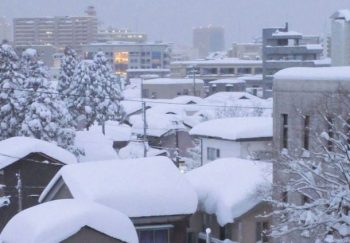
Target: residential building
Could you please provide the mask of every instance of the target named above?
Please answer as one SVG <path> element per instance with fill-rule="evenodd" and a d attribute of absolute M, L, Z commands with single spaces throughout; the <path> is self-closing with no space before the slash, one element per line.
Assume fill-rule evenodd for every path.
<path fill-rule="evenodd" d="M 229 57 L 247 60 L 261 60 L 262 58 L 262 44 L 260 43 L 233 43 L 232 46 L 232 50 L 229 51 Z"/>
<path fill-rule="evenodd" d="M 194 28 L 193 31 L 193 47 L 197 49 L 198 49 L 198 53 L 200 58 L 205 58 L 208 54 L 212 52 L 223 51 L 225 48 L 225 38 L 224 29 L 225 28 L 219 27 L 207 26 L 209 27 L 204 27 Z"/>
<path fill-rule="evenodd" d="M 334 13 L 331 17 L 331 52 L 332 66 L 350 66 L 350 10 L 342 9 Z"/>
<path fill-rule="evenodd" d="M 264 97 L 272 97 L 272 92 L 273 75 L 280 70 L 290 67 L 315 67 L 330 66 L 330 59 L 322 59 L 323 49 L 322 44 L 313 44 L 315 40 L 311 38 L 311 45 L 307 42 L 310 38 L 306 38 L 300 33 L 293 31 L 289 31 L 288 24 L 283 28 L 265 28 L 262 33 L 263 37 L 263 67 Z"/>
<path fill-rule="evenodd" d="M 254 243 L 259 242 L 263 243 L 272 242 L 268 235 L 272 222 L 271 217 L 265 216 L 272 211 L 271 205 L 266 202 L 257 193 L 258 187 L 266 186 L 267 191 L 271 188 L 272 176 L 272 164 L 267 162 L 259 161 L 244 160 L 235 158 L 228 158 L 224 159 L 219 159 L 201 167 L 195 169 L 187 173 L 186 177 L 194 187 L 198 193 L 199 205 L 199 209 L 191 218 L 189 231 L 191 235 L 192 242 L 206 243 L 207 229 L 210 228 L 210 242 L 235 242 Z"/>
<path fill-rule="evenodd" d="M 217 159 L 222 158 L 234 157 L 246 159 L 247 158 L 264 159 L 271 156 L 272 148 L 272 118 L 268 117 L 236 117 L 230 118 L 215 119 L 200 123 L 192 128 L 190 131 L 190 135 L 201 140 L 201 146 L 202 150 L 201 154 L 202 160 L 202 164 L 206 164 Z"/>
<path fill-rule="evenodd" d="M 6 40 L 11 42 L 13 38 L 12 37 L 12 26 L 10 22 L 8 22 L 6 18 L 2 17 L 0 17 L 0 43 L 4 40 Z"/>
<path fill-rule="evenodd" d="M 318 138 L 320 132 L 332 133 L 329 129 L 329 121 L 325 120 L 325 116 L 341 116 L 348 117 L 349 106 L 344 95 L 350 91 L 350 67 L 324 67 L 322 68 L 289 68 L 281 71 L 275 74 L 274 82 L 273 101 L 273 136 L 274 152 L 278 159 L 282 151 L 293 157 L 300 158 L 309 158 L 313 152 L 319 153 L 322 152 L 321 146 L 332 146 L 332 143 L 323 144 Z M 305 204 L 305 196 L 299 193 L 288 192 L 276 190 L 275 197 L 289 201 L 299 205 Z M 285 242 L 316 242 L 312 236 L 305 238 L 301 236 L 300 232 L 295 232 L 295 234 L 288 235 L 282 239 L 277 239 L 276 242 L 284 241 Z M 276 165 L 274 168 L 274 185 L 284 185 L 291 177 L 285 174 L 280 166 Z"/>
<path fill-rule="evenodd" d="M 14 242 L 18 243 L 37 242 L 88 243 L 102 242 L 105 243 L 120 243 L 124 242 L 137 243 L 138 239 L 137 233 L 130 219 L 125 215 L 113 209 L 94 202 L 70 199 L 57 200 L 41 204 L 27 209 L 19 213 L 11 219 L 2 232 L 1 239 L 5 242 Z"/>
<path fill-rule="evenodd" d="M 86 59 L 92 59 L 95 54 L 100 51 L 104 52 L 106 56 L 110 61 L 115 72 L 121 75 L 126 76 L 128 71 L 132 74 L 134 70 L 142 69 L 144 71 L 140 74 L 149 74 L 157 73 L 158 69 L 163 70 L 169 68 L 170 61 L 171 51 L 168 44 L 164 43 L 152 42 L 139 43 L 131 42 L 113 42 L 99 43 L 94 43 L 82 46 L 83 53 Z M 147 73 L 147 70 L 151 70 L 154 72 L 149 72 Z"/>
<path fill-rule="evenodd" d="M 223 59 L 200 60 L 186 61 L 176 62 L 172 62 L 170 66 L 171 72 L 171 77 L 176 78 L 193 77 L 201 79 L 207 82 L 220 79 L 231 78 L 236 78 L 242 76 L 249 75 L 262 74 L 262 60 L 245 60 L 234 58 L 221 58 Z"/>
<path fill-rule="evenodd" d="M 200 97 L 204 97 L 205 94 L 204 89 L 204 84 L 203 80 L 199 79 L 191 79 L 187 78 L 183 79 L 167 78 L 159 78 L 155 79 L 144 80 L 142 84 L 142 98 L 163 99 L 171 99 L 183 95 L 192 95 Z"/>
<path fill-rule="evenodd" d="M 189 222 L 189 218 L 197 209 L 198 202 L 197 195 L 193 187 L 181 173 L 171 160 L 165 157 L 153 157 L 148 158 L 92 162 L 88 163 L 80 163 L 63 167 L 56 175 L 40 197 L 40 202 L 46 202 L 59 199 L 67 199 L 72 198 L 87 201 L 85 200 L 93 201 L 116 210 L 124 214 L 130 218 L 136 229 L 138 234 L 139 242 L 186 243 L 187 235 L 187 229 Z"/>
<path fill-rule="evenodd" d="M 108 42 L 112 41 L 131 42 L 146 42 L 147 40 L 147 35 L 143 33 L 141 33 L 133 32 L 127 29 L 123 29 L 107 28 L 109 29 L 104 29 L 98 30 L 97 37 L 97 42 Z"/>
<path fill-rule="evenodd" d="M 235 79 L 222 79 L 211 81 L 209 83 L 209 95 L 211 95 L 218 92 L 244 92 L 246 88 L 245 83 L 246 82 L 242 79 L 239 78 Z"/>
<path fill-rule="evenodd" d="M 6 197 L 10 198 L 10 205 L 0 208 L 0 229 L 2 229 L 9 220 L 18 212 L 22 210 L 38 204 L 38 198 L 45 187 L 63 165 L 77 162 L 76 157 L 69 152 L 51 143 L 32 138 L 22 137 L 13 137 L 0 142 L 0 184 L 5 185 L 1 189 Z"/>
<path fill-rule="evenodd" d="M 93 7 L 89 7 L 86 12 L 88 16 L 81 16 L 75 17 L 71 16 L 57 17 L 40 17 L 20 18 L 16 18 L 13 20 L 14 34 L 14 46 L 46 45 L 52 45 L 62 49 L 68 46 L 80 51 L 81 45 L 85 45 L 97 41 L 97 19 Z"/>

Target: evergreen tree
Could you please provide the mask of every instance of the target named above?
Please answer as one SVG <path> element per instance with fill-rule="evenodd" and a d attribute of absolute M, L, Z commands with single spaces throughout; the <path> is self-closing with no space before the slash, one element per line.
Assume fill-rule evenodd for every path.
<path fill-rule="evenodd" d="M 73 49 L 66 47 L 64 51 L 64 55 L 61 61 L 61 67 L 59 77 L 58 87 L 57 88 L 59 93 L 65 94 L 67 93 L 73 79 L 73 77 L 79 61 L 77 54 Z"/>
<path fill-rule="evenodd" d="M 25 92 L 23 91 L 24 77 L 19 71 L 19 61 L 18 57 L 13 49 L 10 45 L 6 44 L 2 44 L 0 47 L 0 139 L 5 139 L 17 135 L 19 129 L 24 116 L 24 109 L 26 100 L 25 97 Z"/>

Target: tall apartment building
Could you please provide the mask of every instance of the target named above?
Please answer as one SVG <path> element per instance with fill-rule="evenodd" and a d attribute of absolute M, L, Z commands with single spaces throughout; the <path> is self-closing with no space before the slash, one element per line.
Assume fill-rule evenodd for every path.
<path fill-rule="evenodd" d="M 132 32 L 132 31 L 125 29 L 119 29 L 109 28 L 107 29 L 99 30 L 97 36 L 97 42 L 119 41 L 132 42 L 143 42 L 147 41 L 147 35 L 143 33 Z"/>
<path fill-rule="evenodd" d="M 11 28 L 12 28 L 11 23 L 6 20 L 6 18 L 2 17 L 0 17 L 0 42 L 4 40 L 11 41 L 12 41 L 12 37 Z"/>
<path fill-rule="evenodd" d="M 339 10 L 331 16 L 331 57 L 333 66 L 350 66 L 350 10 L 343 9 L 345 10 Z"/>
<path fill-rule="evenodd" d="M 220 27 L 216 27 L 208 26 L 209 27 L 204 27 L 194 28 L 193 31 L 193 47 L 197 49 L 198 49 L 199 55 L 200 58 L 204 58 L 211 52 L 223 51 L 225 48 L 225 41 L 224 28 Z"/>
<path fill-rule="evenodd" d="M 23 18 L 15 18 L 13 22 L 14 26 L 14 42 L 15 46 L 47 45 L 52 45 L 56 47 L 62 48 L 69 46 L 79 50 L 81 46 L 93 42 L 97 40 L 97 22 L 96 13 L 93 7 L 89 7 L 86 12 L 88 16 L 71 17 L 67 16 L 63 17 L 45 17 Z"/>
<path fill-rule="evenodd" d="M 139 43 L 127 42 L 107 42 L 105 43 L 94 43 L 82 46 L 82 50 L 84 55 L 86 59 L 92 59 L 95 54 L 100 51 L 104 52 L 109 60 L 111 61 L 114 71 L 122 75 L 125 75 L 129 72 L 135 73 L 141 70 L 145 73 L 150 73 L 146 71 L 158 72 L 170 71 L 165 69 L 169 69 L 171 52 L 171 49 L 168 44 L 164 43 L 152 42 Z"/>
<path fill-rule="evenodd" d="M 322 59 L 323 52 L 323 48 L 321 44 L 314 44 L 315 38 L 304 37 L 302 34 L 294 31 L 289 31 L 288 24 L 283 28 L 265 28 L 262 33 L 263 37 L 263 71 L 264 93 L 264 97 L 270 97 L 272 94 L 273 75 L 280 70 L 291 67 L 316 67 L 329 66 L 330 63 L 329 59 Z"/>

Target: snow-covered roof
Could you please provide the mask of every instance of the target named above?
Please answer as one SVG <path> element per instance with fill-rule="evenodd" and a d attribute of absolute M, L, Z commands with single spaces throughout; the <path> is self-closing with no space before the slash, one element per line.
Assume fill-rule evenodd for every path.
<path fill-rule="evenodd" d="M 220 225 L 223 226 L 228 223 L 232 223 L 235 219 L 248 211 L 261 202 L 261 198 L 257 197 L 256 193 L 260 186 L 270 186 L 272 182 L 272 164 L 266 162 L 258 161 L 244 160 L 236 158 L 226 158 L 217 160 L 209 163 L 201 167 L 188 172 L 186 175 L 191 184 L 195 187 L 199 201 L 199 209 L 209 214 L 215 214 Z"/>
<path fill-rule="evenodd" d="M 79 157 L 79 162 L 88 162 L 93 161 L 106 160 L 117 159 L 118 157 L 116 152 L 113 148 L 113 141 L 106 136 L 102 135 L 102 129 L 99 125 L 98 127 L 93 127 L 88 131 L 80 131 L 76 132 L 75 145 L 80 148 L 84 150 L 85 155 Z"/>
<path fill-rule="evenodd" d="M 292 37 L 296 36 L 301 37 L 302 35 L 301 33 L 294 31 L 282 31 L 276 30 L 276 32 L 272 34 L 272 36 L 277 37 Z"/>
<path fill-rule="evenodd" d="M 278 80 L 304 80 L 327 81 L 350 81 L 350 66 L 344 66 L 342 67 L 308 67 L 310 68 L 304 67 L 297 67 L 284 69 L 278 72 L 273 77 Z"/>
<path fill-rule="evenodd" d="M 231 65 L 238 65 L 242 64 L 253 65 L 257 65 L 262 64 L 262 61 L 260 60 L 249 60 L 234 58 L 224 58 L 220 59 L 216 59 L 208 60 L 202 59 L 204 60 L 185 61 L 177 61 L 172 63 L 172 64 L 189 65 L 212 65 L 219 64 L 226 65 L 224 64 Z"/>
<path fill-rule="evenodd" d="M 342 9 L 337 11 L 330 17 L 333 19 L 343 19 L 348 22 L 350 21 L 350 10 L 346 9 Z"/>
<path fill-rule="evenodd" d="M 128 145 L 120 149 L 119 153 L 119 157 L 122 159 L 131 159 L 140 158 L 144 157 L 144 143 L 141 141 L 130 141 Z M 148 144 L 146 144 L 147 148 L 147 157 L 151 157 L 156 156 L 163 155 L 167 154 L 167 151 L 162 149 L 156 149 L 148 146 Z"/>
<path fill-rule="evenodd" d="M 246 82 L 242 79 L 220 79 L 212 81 L 208 82 L 211 84 L 231 84 L 244 83 Z"/>
<path fill-rule="evenodd" d="M 118 240 L 130 243 L 137 243 L 138 239 L 136 231 L 130 219 L 125 215 L 113 209 L 96 203 L 72 199 L 65 199 L 63 200 L 57 200 L 37 205 L 20 212 L 11 219 L 5 227 L 0 236 L 0 242 L 13 243 L 45 243 L 60 242 L 65 240 L 80 231 L 80 229 L 86 226 Z"/>
<path fill-rule="evenodd" d="M 0 169 L 2 169 L 24 157 L 32 153 L 42 153 L 48 156 L 65 164 L 77 163 L 77 158 L 70 152 L 52 143 L 37 139 L 28 137 L 13 137 L 8 139 L 0 141 Z"/>
<path fill-rule="evenodd" d="M 239 100 L 246 99 L 259 102 L 264 100 L 260 98 L 246 92 L 218 92 L 205 98 L 204 101 L 205 102 L 209 104 L 218 103 L 222 103 L 233 102 Z"/>
<path fill-rule="evenodd" d="M 163 85 L 174 84 L 193 84 L 193 79 L 189 79 L 183 78 L 184 79 L 166 78 L 156 78 L 158 79 L 154 79 L 144 80 L 143 83 L 144 85 L 151 84 Z M 195 79 L 195 83 L 198 84 L 202 84 L 204 83 L 203 80 L 199 79 Z"/>
<path fill-rule="evenodd" d="M 233 118 L 229 118 L 217 119 L 204 122 L 197 125 L 193 127 L 190 131 L 190 135 L 199 136 L 212 137 L 229 140 L 241 140 L 263 138 L 272 138 L 272 117 L 235 117 Z"/>
<path fill-rule="evenodd" d="M 197 104 L 201 103 L 203 100 L 202 98 L 194 96 L 184 95 L 180 95 L 182 96 L 178 96 L 172 99 L 172 102 L 178 104 L 178 103 L 183 104 L 191 104 L 189 103 Z"/>
<path fill-rule="evenodd" d="M 130 115 L 136 112 L 141 110 L 142 108 L 142 104 L 141 102 L 137 100 L 133 101 L 128 101 L 124 100 L 120 102 L 123 107 L 124 111 L 125 111 L 126 115 Z"/>
<path fill-rule="evenodd" d="M 106 121 L 105 124 L 105 137 L 110 140 L 113 141 L 129 141 L 131 136 L 131 127 L 125 124 L 120 124 L 119 122 L 115 121 Z M 98 125 L 93 125 L 89 130 L 89 131 L 98 133 L 102 134 L 102 126 Z"/>
<path fill-rule="evenodd" d="M 123 160 L 105 161 L 86 163 L 80 163 L 63 167 L 55 176 L 41 195 L 38 201 L 42 201 L 58 179 L 62 178 L 74 198 L 83 200 L 94 201 L 115 209 L 125 214 L 129 217 L 163 216 L 170 215 L 185 215 L 194 213 L 197 208 L 197 196 L 193 188 L 183 175 L 179 171 L 170 159 L 163 157 L 150 157 L 146 158 Z"/>

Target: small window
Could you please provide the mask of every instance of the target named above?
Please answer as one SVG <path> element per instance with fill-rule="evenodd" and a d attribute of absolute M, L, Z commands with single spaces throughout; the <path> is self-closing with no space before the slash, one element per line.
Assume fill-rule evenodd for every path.
<path fill-rule="evenodd" d="M 309 150 L 310 142 L 310 116 L 306 115 L 304 119 L 304 133 L 303 144 L 304 149 Z"/>
<path fill-rule="evenodd" d="M 281 140 L 282 144 L 282 148 L 287 149 L 288 147 L 288 116 L 289 115 L 285 114 L 280 115 L 282 116 L 282 136 Z"/>
<path fill-rule="evenodd" d="M 220 150 L 215 148 L 209 147 L 207 149 L 207 159 L 208 161 L 212 161 L 217 159 L 220 158 Z"/>
<path fill-rule="evenodd" d="M 169 229 L 148 229 L 146 230 L 138 230 L 138 234 L 139 240 L 140 243 L 169 243 Z"/>

